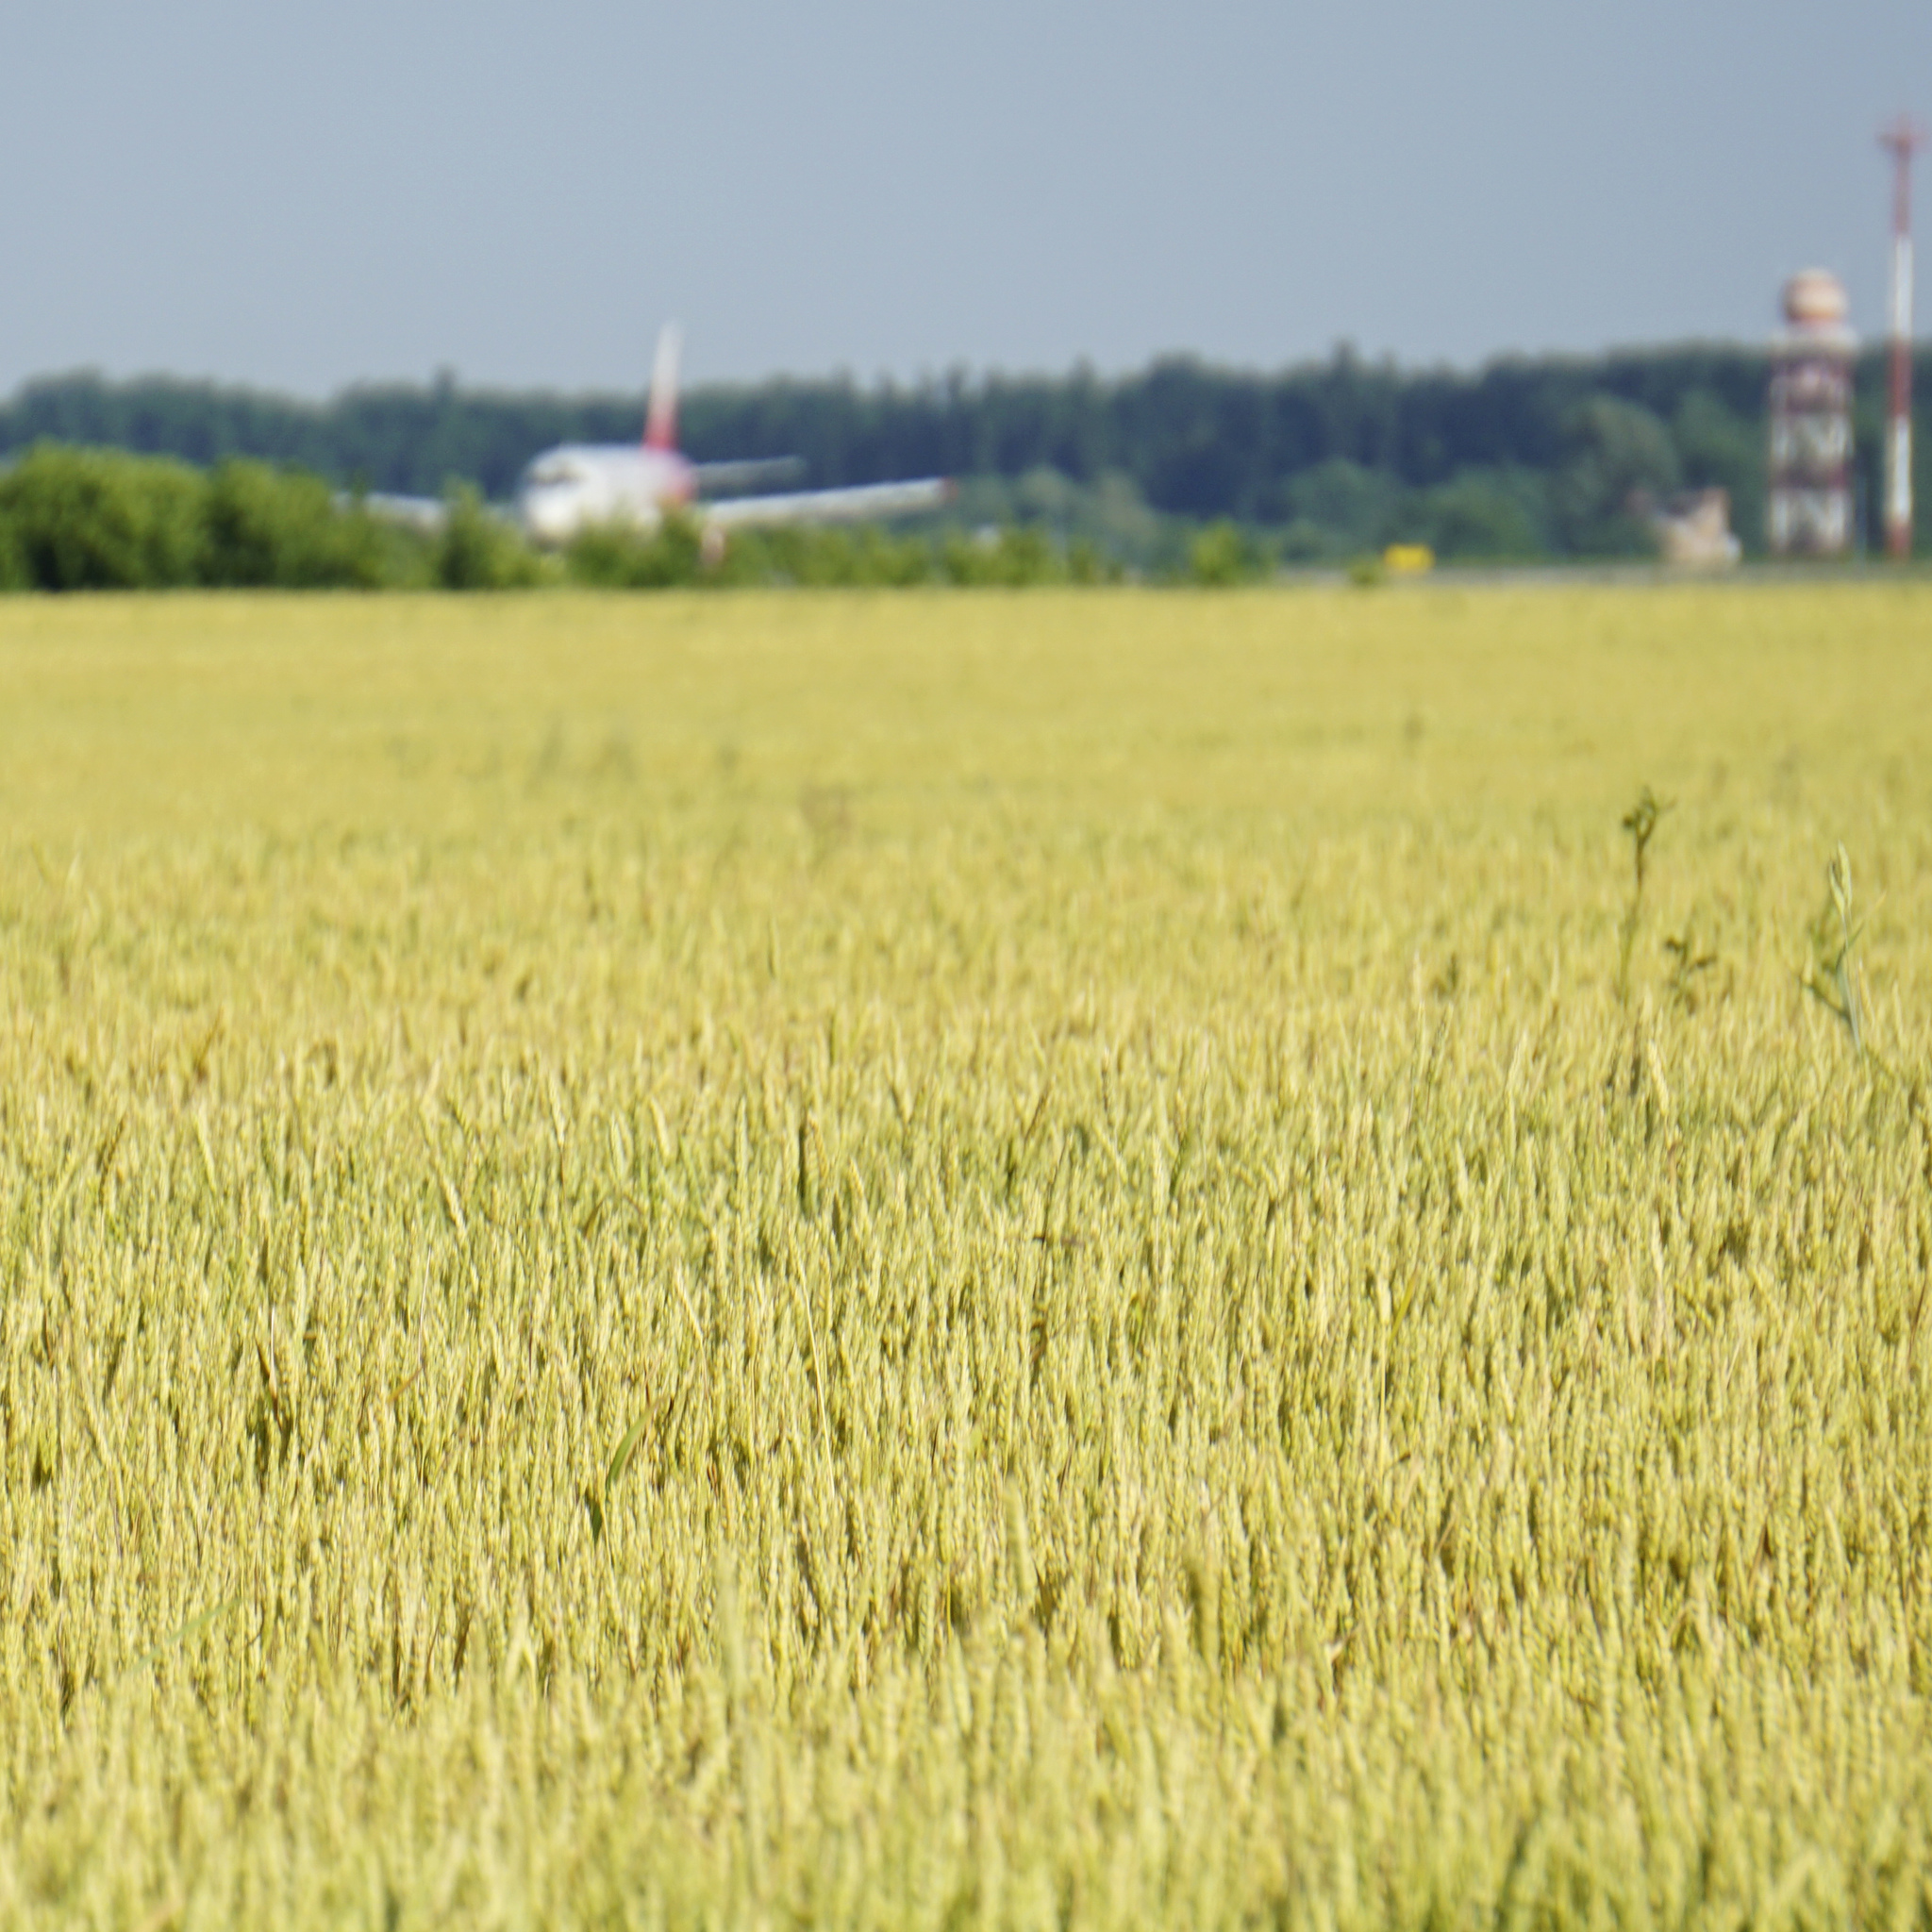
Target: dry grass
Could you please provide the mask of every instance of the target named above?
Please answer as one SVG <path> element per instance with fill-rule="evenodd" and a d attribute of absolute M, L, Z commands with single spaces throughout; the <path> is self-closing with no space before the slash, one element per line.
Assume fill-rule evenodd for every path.
<path fill-rule="evenodd" d="M 1929 979 L 1932 975 L 1932 594 L 1851 590 L 841 598 L 8 602 L 0 620 L 0 1923 L 119 1925 L 1924 1923 L 1932 1907 Z M 1857 867 L 1864 1055 L 1800 982 L 1839 841 Z M 1664 800 L 1620 997 L 1632 875 L 1624 816 L 1645 783 Z"/>

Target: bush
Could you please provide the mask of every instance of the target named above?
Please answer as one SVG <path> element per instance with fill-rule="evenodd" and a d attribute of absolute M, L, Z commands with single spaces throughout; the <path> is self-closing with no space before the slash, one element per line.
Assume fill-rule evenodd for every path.
<path fill-rule="evenodd" d="M 1190 575 L 1195 584 L 1206 587 L 1228 587 L 1242 581 L 1256 573 L 1248 543 L 1239 526 L 1225 520 L 1211 525 L 1195 537 L 1190 548 Z"/>
<path fill-rule="evenodd" d="M 945 580 L 956 585 L 1021 588 L 1059 581 L 1065 575 L 1060 558 L 1046 536 L 1037 528 L 1010 527 L 970 539 L 955 536 L 946 541 L 941 561 Z"/>
<path fill-rule="evenodd" d="M 474 487 L 462 484 L 448 493 L 446 521 L 435 545 L 433 572 L 436 582 L 445 590 L 464 591 L 525 588 L 537 582 L 540 575 L 538 563 L 517 529 L 485 507 Z"/>
<path fill-rule="evenodd" d="M 4 516 L 0 516 L 0 593 L 29 589 L 31 584 L 25 557 L 11 523 Z"/>
<path fill-rule="evenodd" d="M 666 513 L 654 529 L 618 521 L 587 526 L 573 539 L 565 550 L 566 571 L 573 581 L 596 589 L 662 589 L 695 584 L 704 573 L 703 540 L 699 525 L 690 516 L 676 511 Z"/>
<path fill-rule="evenodd" d="M 874 525 L 854 529 L 799 524 L 758 528 L 749 527 L 732 532 L 720 565 L 720 581 L 731 584 L 799 585 L 816 587 L 873 587 L 904 586 L 930 581 L 935 568 L 931 543 L 918 536 L 896 537 Z"/>
<path fill-rule="evenodd" d="M 929 582 L 935 572 L 935 556 L 929 540 L 918 535 L 896 536 L 874 524 L 853 531 L 812 530 L 800 532 L 819 545 L 834 536 L 841 540 L 843 556 L 849 560 L 850 581 L 857 585 L 878 587 L 904 587 Z"/>
<path fill-rule="evenodd" d="M 169 588 L 196 582 L 202 541 L 203 480 L 192 470 L 174 461 L 40 443 L 0 479 L 0 520 L 11 528 L 15 569 L 30 587 L 52 591 Z"/>
<path fill-rule="evenodd" d="M 58 591 L 188 587 L 373 588 L 417 579 L 419 541 L 384 527 L 358 507 L 342 508 L 321 477 L 252 461 L 229 460 L 207 477 L 175 461 L 42 442 L 0 479 L 0 586 Z"/>
<path fill-rule="evenodd" d="M 212 586 L 276 588 L 379 588 L 387 578 L 382 534 L 365 509 L 339 507 L 325 482 L 312 475 L 281 471 L 261 462 L 230 459 L 216 470 L 206 485 L 200 581 Z"/>
<path fill-rule="evenodd" d="M 1091 541 L 1077 538 L 1067 547 L 1066 573 L 1069 582 L 1085 586 L 1121 581 L 1123 574 L 1120 566 Z"/>

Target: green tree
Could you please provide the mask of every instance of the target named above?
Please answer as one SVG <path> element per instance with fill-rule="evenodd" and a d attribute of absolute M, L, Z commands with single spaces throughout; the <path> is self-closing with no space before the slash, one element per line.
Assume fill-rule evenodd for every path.
<path fill-rule="evenodd" d="M 1551 489 L 1553 522 L 1563 549 L 1583 558 L 1650 555 L 1656 545 L 1644 510 L 1644 499 L 1665 495 L 1678 487 L 1680 471 L 1670 433 L 1658 417 L 1643 406 L 1603 394 L 1590 397 L 1570 413 L 1565 431 L 1565 457 Z"/>
<path fill-rule="evenodd" d="M 1320 530 L 1332 556 L 1378 550 L 1399 536 L 1404 492 L 1399 477 L 1365 466 L 1345 457 L 1326 459 L 1293 479 L 1286 493 L 1292 519 Z"/>
<path fill-rule="evenodd" d="M 1541 525 L 1542 491 L 1538 478 L 1523 473 L 1501 473 L 1472 469 L 1460 473 L 1448 482 L 1422 493 L 1416 508 L 1416 526 L 1423 540 L 1441 558 L 1452 560 L 1513 561 L 1531 559 L 1546 552 L 1547 540 Z"/>
<path fill-rule="evenodd" d="M 1672 433 L 1685 484 L 1694 488 L 1723 488 L 1729 494 L 1732 528 L 1748 547 L 1762 544 L 1765 526 L 1767 478 L 1767 447 L 1763 421 L 1754 412 L 1750 417 L 1737 412 L 1711 390 L 1698 389 L 1684 396 L 1672 418 Z"/>

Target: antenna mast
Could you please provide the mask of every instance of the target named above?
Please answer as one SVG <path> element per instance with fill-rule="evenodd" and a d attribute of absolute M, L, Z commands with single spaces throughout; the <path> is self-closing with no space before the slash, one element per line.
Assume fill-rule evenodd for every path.
<path fill-rule="evenodd" d="M 1879 144 L 1892 156 L 1895 169 L 1890 300 L 1890 363 L 1884 522 L 1888 553 L 1900 561 L 1911 556 L 1913 536 L 1911 453 L 1912 311 L 1913 263 L 1909 201 L 1911 163 L 1914 154 L 1927 143 L 1925 130 L 1904 115 L 1882 131 Z"/>

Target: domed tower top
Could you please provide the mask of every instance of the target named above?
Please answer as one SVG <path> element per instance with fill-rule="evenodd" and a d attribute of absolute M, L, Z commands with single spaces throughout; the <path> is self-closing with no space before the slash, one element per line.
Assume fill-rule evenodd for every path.
<path fill-rule="evenodd" d="M 1850 305 L 1841 280 L 1828 270 L 1811 268 L 1792 275 L 1784 287 L 1782 305 L 1785 319 L 1794 329 L 1838 332 L 1847 328 Z"/>

